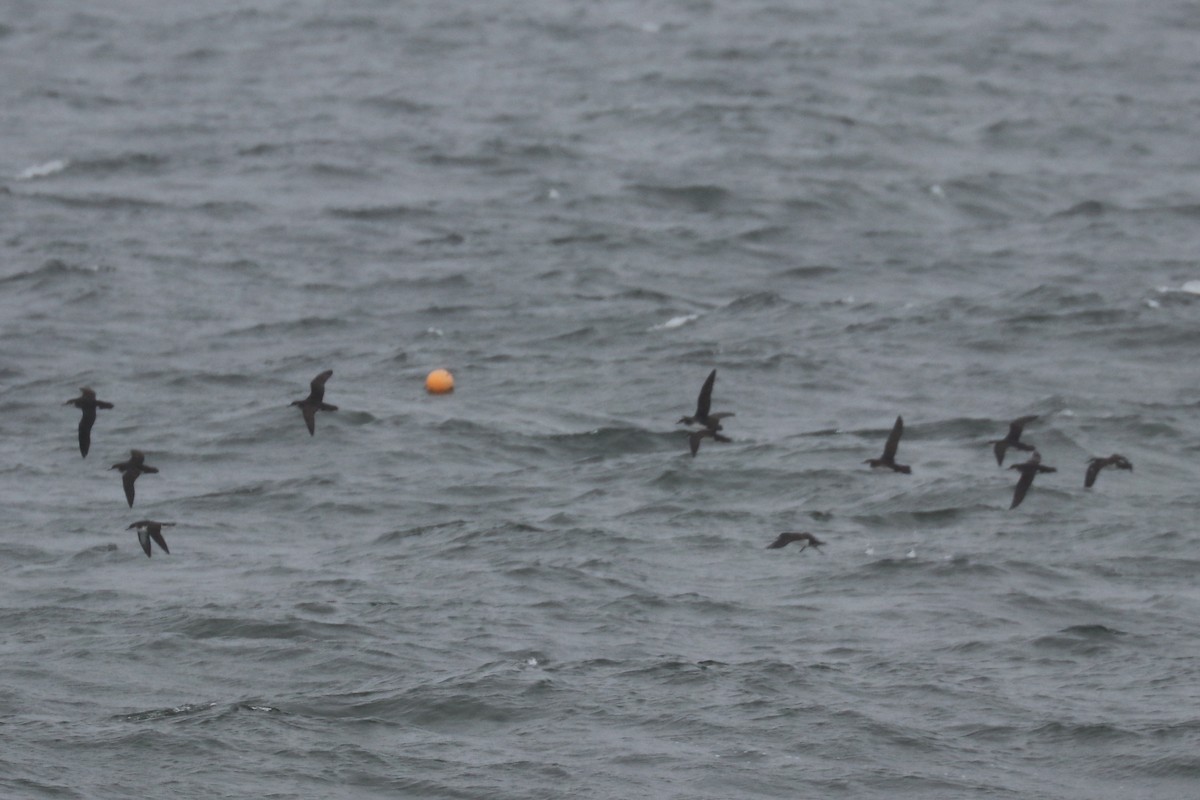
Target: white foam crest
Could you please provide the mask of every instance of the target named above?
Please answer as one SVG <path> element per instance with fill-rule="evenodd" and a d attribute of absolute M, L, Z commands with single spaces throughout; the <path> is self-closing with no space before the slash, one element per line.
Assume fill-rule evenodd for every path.
<path fill-rule="evenodd" d="M 682 326 L 699 318 L 700 314 L 696 313 L 687 315 L 677 316 L 672 318 L 663 323 L 652 326 L 649 330 L 663 330 L 677 328 Z"/>
<path fill-rule="evenodd" d="M 1200 295 L 1200 280 L 1190 280 L 1185 282 L 1178 288 L 1164 285 L 1156 287 L 1156 291 L 1162 295 L 1168 295 L 1182 293 L 1194 295 Z"/>
<path fill-rule="evenodd" d="M 59 159 L 28 167 L 16 176 L 16 180 L 31 180 L 49 176 L 65 170 L 70 162 L 66 160 Z"/>

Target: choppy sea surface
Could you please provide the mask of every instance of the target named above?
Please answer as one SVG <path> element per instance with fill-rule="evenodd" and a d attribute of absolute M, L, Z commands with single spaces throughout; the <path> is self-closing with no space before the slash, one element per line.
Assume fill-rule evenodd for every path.
<path fill-rule="evenodd" d="M 7 798 L 1071 798 L 1193 798 L 1200 778 L 1200 386 L 1196 377 L 1200 327 L 1200 6 L 1193 2 L 615 2 L 12 2 L 0 11 L 0 582 L 0 794 Z M 1024 433 L 1053 467 L 1010 512 L 1015 473 L 997 466 L 987 443 L 1023 414 L 1041 415 Z M 712 368 L 729 445 L 706 440 L 694 459 L 678 424 Z M 106 400 L 82 460 L 70 400 L 84 385 Z M 323 369 L 334 369 L 313 437 L 291 403 Z M 910 476 L 868 469 L 898 414 Z M 112 469 L 137 447 L 160 472 L 140 477 L 133 509 Z M 170 553 L 144 557 L 130 522 L 163 519 Z M 1086 458 L 1118 452 L 1135 464 L 1082 488 Z M 764 548 L 782 530 L 809 530 L 827 542 L 824 551 Z M 453 395 L 426 395 L 423 376 L 437 366 L 455 373 Z"/>

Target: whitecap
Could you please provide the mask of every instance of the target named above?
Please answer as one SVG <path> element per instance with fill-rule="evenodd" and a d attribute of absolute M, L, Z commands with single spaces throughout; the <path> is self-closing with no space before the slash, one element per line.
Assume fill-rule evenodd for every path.
<path fill-rule="evenodd" d="M 680 316 L 674 317 L 663 323 L 651 327 L 649 330 L 662 330 L 680 327 L 699 318 L 700 314 L 689 314 Z"/>
<path fill-rule="evenodd" d="M 1185 282 L 1181 287 L 1180 290 L 1187 293 L 1200 295 L 1200 280 L 1193 280 Z"/>
<path fill-rule="evenodd" d="M 16 176 L 16 180 L 30 180 L 49 176 L 62 171 L 68 166 L 70 162 L 66 160 L 54 160 L 29 167 Z"/>

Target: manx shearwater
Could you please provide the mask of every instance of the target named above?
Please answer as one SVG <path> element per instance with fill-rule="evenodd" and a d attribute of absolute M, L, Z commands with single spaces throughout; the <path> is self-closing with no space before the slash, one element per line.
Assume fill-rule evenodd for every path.
<path fill-rule="evenodd" d="M 1085 488 L 1091 488 L 1094 484 L 1100 471 L 1105 467 L 1112 466 L 1120 469 L 1132 471 L 1133 467 L 1132 463 L 1125 457 L 1119 454 L 1113 454 L 1107 457 L 1094 457 L 1089 459 L 1089 465 L 1086 472 L 1085 479 Z"/>
<path fill-rule="evenodd" d="M 133 449 L 129 460 L 112 465 L 111 469 L 118 469 L 123 474 L 123 486 L 128 503 L 131 508 L 134 503 L 135 494 L 134 485 L 137 478 L 144 473 L 158 473 L 159 469 L 144 464 L 145 455 L 142 451 Z"/>
<path fill-rule="evenodd" d="M 306 425 L 311 435 L 315 434 L 315 414 L 318 410 L 323 411 L 337 411 L 339 407 L 323 402 L 326 381 L 333 375 L 333 370 L 326 370 L 311 380 L 309 396 L 302 400 L 293 401 L 290 405 L 299 407 L 301 411 Z"/>
<path fill-rule="evenodd" d="M 912 474 L 910 465 L 899 464 L 895 463 L 895 456 L 904 427 L 902 417 L 898 416 L 886 442 L 882 456 L 877 459 L 868 459 L 863 462 L 868 464 L 873 468 L 885 467 L 904 474 Z"/>
<path fill-rule="evenodd" d="M 676 424 L 699 425 L 715 432 L 723 429 L 719 420 L 735 415 L 731 412 L 710 413 L 712 393 L 717 370 L 713 368 L 703 385 L 698 398 L 696 411 L 693 416 L 682 417 Z"/>
<path fill-rule="evenodd" d="M 1020 441 L 1024 426 L 1038 419 L 1039 415 L 1027 415 L 1011 421 L 1007 435 L 1002 439 L 988 441 L 992 445 L 998 465 L 1002 466 L 1007 449 L 1010 448 L 1027 452 L 1035 450 L 1034 446 Z"/>
<path fill-rule="evenodd" d="M 163 552 L 169 554 L 168 546 L 161 532 L 161 528 L 165 526 L 175 526 L 174 522 L 159 522 L 147 519 L 138 521 L 130 525 L 128 529 L 137 528 L 139 541 L 147 557 L 151 557 L 151 539 L 159 546 Z"/>
<path fill-rule="evenodd" d="M 88 387 L 81 387 L 81 397 L 66 401 L 65 405 L 73 405 L 82 410 L 82 415 L 78 429 L 79 446 L 82 457 L 86 458 L 90 447 L 91 431 L 96 419 L 98 409 L 110 409 L 114 408 L 113 404 L 97 399 L 95 391 Z"/>
<path fill-rule="evenodd" d="M 1020 471 L 1020 476 L 1015 488 L 1010 510 L 1020 505 L 1033 482 L 1035 476 L 1040 473 L 1050 473 L 1057 472 L 1056 468 L 1042 465 L 1040 453 L 1035 449 L 1029 460 L 1020 464 L 1010 465 L 1009 469 Z"/>
<path fill-rule="evenodd" d="M 775 549 L 782 548 L 793 542 L 802 542 L 804 543 L 800 550 L 802 551 L 811 545 L 817 552 L 824 553 L 819 548 L 825 544 L 812 534 L 807 532 L 784 532 L 779 535 L 774 542 L 767 546 L 767 549 Z"/>

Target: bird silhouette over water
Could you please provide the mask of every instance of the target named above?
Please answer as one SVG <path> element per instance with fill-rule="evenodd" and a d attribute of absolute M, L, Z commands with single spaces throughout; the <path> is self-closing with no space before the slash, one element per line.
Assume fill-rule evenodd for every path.
<path fill-rule="evenodd" d="M 904 474 L 911 474 L 911 466 L 895 463 L 895 457 L 899 442 L 903 432 L 903 422 L 902 417 L 898 416 L 886 442 L 882 456 L 877 459 L 868 459 L 863 462 L 868 464 L 873 468 L 885 467 Z"/>
<path fill-rule="evenodd" d="M 135 494 L 134 485 L 137 478 L 144 473 L 158 473 L 159 469 L 144 464 L 145 455 L 142 451 L 133 449 L 129 460 L 112 465 L 111 469 L 118 469 L 123 474 L 123 486 L 128 503 L 131 508 L 134 503 Z"/>
<path fill-rule="evenodd" d="M 86 458 L 90 447 L 91 431 L 96 419 L 98 409 L 110 409 L 114 408 L 113 404 L 97 399 L 95 391 L 88 387 L 81 387 L 81 397 L 66 401 L 65 405 L 73 405 L 82 410 L 82 415 L 78 429 L 79 446 L 82 457 Z"/>
<path fill-rule="evenodd" d="M 165 526 L 175 526 L 174 522 L 159 522 L 147 519 L 138 521 L 130 525 L 128 529 L 137 528 L 139 541 L 147 557 L 151 557 L 151 539 L 161 548 L 163 552 L 169 554 L 168 546 L 161 532 L 161 528 Z"/>
<path fill-rule="evenodd" d="M 703 428 L 696 431 L 691 431 L 687 432 L 691 454 L 694 458 L 698 451 L 702 439 L 706 437 L 711 437 L 717 442 L 726 443 L 730 443 L 732 440 L 712 429 L 708 428 Z"/>
<path fill-rule="evenodd" d="M 735 415 L 731 412 L 710 413 L 711 399 L 717 369 L 713 369 L 704 383 L 698 397 L 697 407 L 694 415 L 682 417 L 677 423 L 691 425 L 697 424 L 714 432 L 722 430 L 721 419 Z"/>
<path fill-rule="evenodd" d="M 1027 415 L 1011 421 L 1007 435 L 1002 439 L 988 441 L 992 446 L 998 465 L 1002 465 L 1008 448 L 1029 452 L 1035 450 L 1034 446 L 1019 441 L 1023 431 L 1024 426 L 1038 419 L 1039 415 Z"/>
<path fill-rule="evenodd" d="M 775 541 L 768 545 L 766 549 L 777 549 L 782 548 L 793 542 L 803 542 L 800 552 L 810 546 L 818 552 L 823 553 L 819 548 L 825 544 L 812 534 L 805 532 L 785 532 L 779 534 Z"/>
<path fill-rule="evenodd" d="M 1089 465 L 1086 472 L 1085 479 L 1085 488 L 1091 488 L 1094 484 L 1099 473 L 1102 469 L 1109 466 L 1113 466 L 1119 469 L 1133 471 L 1133 464 L 1126 458 L 1119 454 L 1113 454 L 1107 457 L 1094 457 L 1089 459 Z"/>
<path fill-rule="evenodd" d="M 326 370 L 311 380 L 309 396 L 302 400 L 293 401 L 290 406 L 299 406 L 306 425 L 311 435 L 315 434 L 315 414 L 318 410 L 323 411 L 337 411 L 338 407 L 323 402 L 326 381 L 333 375 L 333 370 Z"/>
<path fill-rule="evenodd" d="M 1042 465 L 1040 453 L 1036 449 L 1028 461 L 1018 464 L 1010 465 L 1009 469 L 1020 471 L 1020 476 L 1015 488 L 1010 510 L 1021 504 L 1033 482 L 1035 476 L 1040 473 L 1050 473 L 1057 472 L 1056 468 Z"/>

